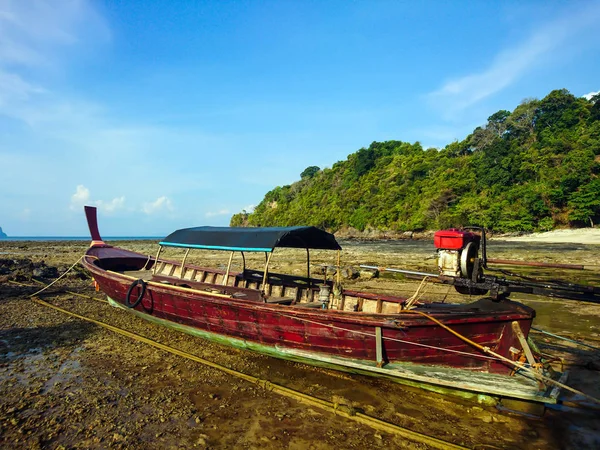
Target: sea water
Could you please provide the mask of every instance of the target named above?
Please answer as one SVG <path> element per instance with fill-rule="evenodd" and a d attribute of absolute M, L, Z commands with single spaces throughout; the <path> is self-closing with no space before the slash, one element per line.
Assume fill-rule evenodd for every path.
<path fill-rule="evenodd" d="M 92 239 L 88 236 L 18 236 L 14 237 L 9 237 L 0 239 L 0 242 L 7 241 L 89 241 Z M 158 236 L 108 236 L 103 238 L 104 241 L 129 241 L 146 240 L 155 241 L 162 240 L 165 236 L 156 237 Z"/>

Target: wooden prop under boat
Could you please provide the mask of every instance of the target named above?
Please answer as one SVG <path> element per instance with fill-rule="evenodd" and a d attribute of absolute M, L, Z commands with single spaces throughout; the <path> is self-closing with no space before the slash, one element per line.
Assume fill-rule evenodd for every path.
<path fill-rule="evenodd" d="M 514 301 L 483 298 L 469 304 L 425 303 L 408 310 L 406 298 L 347 290 L 334 283 L 313 278 L 271 273 L 267 269 L 274 249 L 283 247 L 311 249 L 341 250 L 333 235 L 313 227 L 261 228 L 237 228 L 203 227 L 178 230 L 160 242 L 159 251 L 155 258 L 105 244 L 99 234 L 95 207 L 85 207 L 92 242 L 81 262 L 111 303 L 153 322 L 213 341 L 286 359 L 339 370 L 388 378 L 398 382 L 494 404 L 500 399 L 516 399 L 542 403 L 555 403 L 559 390 L 542 384 L 530 374 L 481 351 L 468 341 L 487 347 L 503 357 L 516 360 L 527 354 L 530 363 L 531 351 L 526 341 L 535 313 L 533 309 Z M 187 253 L 193 248 L 244 252 L 259 251 L 268 254 L 264 272 L 245 269 L 239 273 L 230 271 L 231 257 L 226 271 L 186 264 Z M 181 247 L 187 250 L 181 262 L 159 258 L 163 246 Z M 465 339 L 457 337 L 439 324 L 449 327 Z"/>

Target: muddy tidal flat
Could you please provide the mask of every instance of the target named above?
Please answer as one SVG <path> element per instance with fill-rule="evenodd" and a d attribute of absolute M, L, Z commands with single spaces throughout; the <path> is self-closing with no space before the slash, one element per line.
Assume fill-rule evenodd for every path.
<path fill-rule="evenodd" d="M 282 396 L 199 363 L 176 356 L 31 301 L 28 296 L 67 270 L 86 250 L 88 242 L 66 241 L 0 241 L 0 447 L 14 449 L 153 449 L 224 448 L 259 449 L 430 448 L 395 435 L 388 434 Z M 94 291 L 90 278 L 78 267 L 39 296 L 53 305 L 124 329 L 234 369 L 330 401 L 341 403 L 371 416 L 471 449 L 567 449 L 600 448 L 600 409 L 580 408 L 581 399 L 564 392 L 563 397 L 570 404 L 548 409 L 541 418 L 515 414 L 378 379 L 322 369 L 222 346 L 152 324 L 104 303 L 102 294 Z M 497 241 L 489 242 L 488 257 L 589 265 L 589 271 L 521 271 L 530 276 L 562 278 L 600 286 L 600 245 Z M 514 294 L 510 297 L 534 307 L 538 311 L 535 326 L 600 348 L 600 305 Z M 434 272 L 433 245 L 427 241 L 362 242 L 345 242 L 342 264 L 387 266 Z M 570 374 L 568 385 L 600 398 L 600 352 L 532 332 L 543 351 L 563 357 Z M 347 287 L 412 295 L 419 283 L 401 278 L 382 277 L 344 281 Z M 276 251 L 272 259 L 274 271 L 306 273 L 305 252 Z M 440 301 L 465 302 L 472 300 L 440 285 L 426 285 L 424 298 Z M 120 241 L 112 244 L 153 256 L 157 250 L 155 241 Z M 197 253 L 191 261 L 225 267 L 228 255 Z M 335 255 L 318 252 L 311 256 L 312 265 L 335 264 Z M 264 255 L 254 261 L 251 257 L 247 264 L 264 262 Z"/>

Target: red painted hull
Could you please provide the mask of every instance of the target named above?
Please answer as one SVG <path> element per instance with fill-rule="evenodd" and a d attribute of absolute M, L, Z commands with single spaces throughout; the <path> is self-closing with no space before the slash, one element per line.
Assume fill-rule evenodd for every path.
<path fill-rule="evenodd" d="M 294 349 L 342 358 L 375 362 L 377 358 L 375 331 L 377 327 L 381 328 L 383 357 L 386 363 L 406 362 L 504 374 L 511 373 L 511 367 L 487 356 L 425 317 L 407 313 L 390 314 L 299 308 L 292 306 L 264 303 L 213 295 L 209 293 L 150 282 L 142 301 L 135 309 L 141 313 L 208 332 L 273 347 Z M 511 357 L 509 348 L 522 348 L 511 326 L 513 321 L 518 322 L 524 334 L 528 335 L 535 313 L 532 309 L 518 303 L 506 300 L 498 303 L 481 300 L 471 305 L 428 305 L 417 308 L 435 318 L 467 338 L 506 357 Z M 132 278 L 117 272 L 104 269 L 111 260 L 116 266 L 118 261 L 146 257 L 128 251 L 106 246 L 89 248 L 82 264 L 93 276 L 102 291 L 115 301 L 124 304 Z"/>

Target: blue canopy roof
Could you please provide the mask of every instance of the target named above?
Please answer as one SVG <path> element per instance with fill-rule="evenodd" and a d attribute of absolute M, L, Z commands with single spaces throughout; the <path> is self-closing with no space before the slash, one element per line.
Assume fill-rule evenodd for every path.
<path fill-rule="evenodd" d="M 311 226 L 283 227 L 214 227 L 204 226 L 177 230 L 162 240 L 159 244 L 166 246 L 219 250 L 240 251 L 270 252 L 277 247 L 336 250 L 342 249 L 332 234 Z"/>

